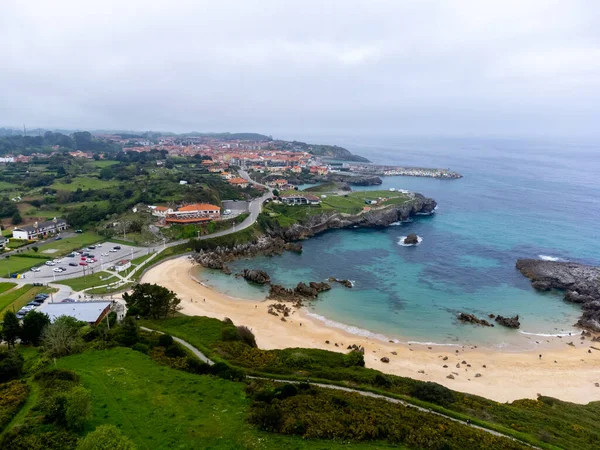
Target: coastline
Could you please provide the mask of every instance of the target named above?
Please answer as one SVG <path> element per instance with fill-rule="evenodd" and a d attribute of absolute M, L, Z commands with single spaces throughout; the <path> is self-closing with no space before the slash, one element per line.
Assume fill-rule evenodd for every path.
<path fill-rule="evenodd" d="M 470 393 L 503 402 L 524 398 L 536 398 L 538 393 L 567 401 L 583 404 L 600 399 L 600 388 L 594 385 L 600 381 L 600 350 L 588 354 L 589 343 L 572 348 L 563 341 L 561 348 L 551 347 L 533 351 L 507 352 L 466 346 L 420 345 L 387 342 L 374 337 L 355 335 L 311 316 L 306 310 L 295 310 L 285 322 L 267 313 L 267 308 L 273 301 L 252 301 L 230 297 L 194 280 L 190 269 L 196 266 L 186 256 L 161 263 L 147 272 L 140 281 L 159 284 L 176 292 L 182 300 L 182 313 L 189 315 L 200 315 L 221 319 L 228 316 L 235 324 L 248 326 L 255 334 L 259 347 L 265 349 L 278 349 L 292 347 L 316 348 L 347 353 L 347 346 L 354 344 L 365 347 L 365 366 L 386 373 L 408 377 L 424 381 L 433 381 L 455 390 Z M 381 357 L 389 357 L 389 363 L 380 362 Z M 447 378 L 454 371 L 454 379 Z"/>

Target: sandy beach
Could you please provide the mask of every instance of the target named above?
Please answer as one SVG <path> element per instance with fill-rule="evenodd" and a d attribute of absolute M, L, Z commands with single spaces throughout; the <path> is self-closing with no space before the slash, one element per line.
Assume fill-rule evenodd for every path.
<path fill-rule="evenodd" d="M 501 402 L 511 401 L 521 398 L 535 398 L 540 394 L 582 404 L 600 400 L 600 388 L 594 384 L 600 382 L 600 351 L 590 349 L 590 344 L 600 349 L 600 342 L 580 341 L 580 336 L 554 341 L 551 347 L 533 352 L 507 352 L 469 347 L 432 346 L 399 344 L 354 335 L 310 317 L 302 310 L 296 310 L 285 322 L 267 312 L 268 305 L 275 301 L 257 302 L 229 297 L 206 286 L 193 279 L 190 272 L 193 265 L 186 257 L 167 261 L 153 268 L 144 275 L 142 282 L 156 283 L 175 291 L 181 299 L 182 313 L 190 315 L 200 315 L 222 319 L 227 316 L 237 325 L 246 325 L 254 331 L 260 349 L 273 349 L 293 347 L 317 348 L 345 352 L 349 344 L 364 346 L 366 366 L 388 373 L 426 381 L 434 381 L 455 390 L 483 396 Z M 380 362 L 382 357 L 389 357 L 389 363 Z M 574 341 L 575 347 L 566 344 Z M 454 379 L 446 378 L 452 374 Z"/>

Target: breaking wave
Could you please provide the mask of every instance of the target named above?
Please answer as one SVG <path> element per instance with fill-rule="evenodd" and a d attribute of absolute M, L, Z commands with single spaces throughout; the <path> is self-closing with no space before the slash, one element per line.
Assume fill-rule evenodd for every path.
<path fill-rule="evenodd" d="M 305 311 L 307 315 L 329 326 L 343 330 L 351 334 L 358 336 L 370 338 L 374 338 L 379 340 L 387 342 L 391 341 L 395 343 L 399 343 L 400 341 L 388 337 L 382 334 L 373 332 L 368 330 L 353 326 L 348 325 L 331 320 L 324 317 L 318 314 L 309 311 Z"/>
<path fill-rule="evenodd" d="M 540 255 L 537 256 L 542 260 L 547 261 L 560 261 L 565 262 L 568 260 L 559 257 L 555 257 L 553 256 L 540 254 Z"/>
<path fill-rule="evenodd" d="M 402 236 L 399 238 L 398 245 L 402 246 L 407 247 L 418 245 L 423 241 L 423 238 L 419 236 L 417 236 L 417 239 L 418 243 L 416 244 L 405 244 L 404 241 L 405 240 L 407 236 Z"/>

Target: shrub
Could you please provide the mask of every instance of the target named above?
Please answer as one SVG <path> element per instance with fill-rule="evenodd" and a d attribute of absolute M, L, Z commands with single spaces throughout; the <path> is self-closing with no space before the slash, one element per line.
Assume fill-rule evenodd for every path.
<path fill-rule="evenodd" d="M 14 416 L 26 400 L 29 393 L 29 387 L 24 381 L 16 380 L 4 384 L 0 384 L 0 430 L 2 430 L 6 424 L 10 422 Z"/>
<path fill-rule="evenodd" d="M 455 401 L 454 394 L 451 390 L 437 383 L 431 382 L 425 382 L 415 385 L 412 391 L 411 395 L 421 400 L 437 404 L 443 406 L 449 405 Z"/>
<path fill-rule="evenodd" d="M 109 425 L 102 425 L 97 428 L 79 441 L 77 446 L 77 450 L 135 450 L 135 446 L 132 441 L 121 433 L 119 429 L 112 425 L 108 424 Z"/>
<path fill-rule="evenodd" d="M 244 342 L 251 347 L 256 348 L 257 348 L 256 338 L 255 337 L 253 333 L 248 327 L 244 326 L 238 326 L 237 329 L 238 334 L 242 341 Z"/>
<path fill-rule="evenodd" d="M 22 355 L 14 349 L 10 350 L 0 348 L 0 383 L 8 381 L 19 377 L 23 371 L 24 359 Z"/>
<path fill-rule="evenodd" d="M 377 373 L 375 377 L 373 382 L 376 386 L 381 387 L 387 388 L 391 387 L 392 383 L 390 379 L 384 375 L 380 373 Z"/>
<path fill-rule="evenodd" d="M 345 356 L 344 366 L 349 367 L 365 367 L 364 355 L 361 351 L 353 350 Z"/>
<path fill-rule="evenodd" d="M 91 416 L 91 396 L 88 390 L 80 386 L 78 386 L 71 391 L 67 397 L 65 412 L 66 426 L 69 429 L 73 431 L 78 431 L 82 430 L 86 422 Z"/>
<path fill-rule="evenodd" d="M 146 354 L 148 354 L 149 350 L 149 346 L 145 344 L 141 343 L 136 343 L 132 348 L 133 350 Z"/>
<path fill-rule="evenodd" d="M 175 343 L 165 348 L 165 355 L 171 358 L 181 358 L 187 356 L 187 354 L 184 349 Z"/>
<path fill-rule="evenodd" d="M 172 345 L 173 345 L 174 341 L 172 336 L 167 334 L 161 334 L 158 339 L 158 345 L 166 348 Z"/>
<path fill-rule="evenodd" d="M 240 381 L 244 379 L 245 375 L 243 371 L 239 369 L 232 367 L 227 364 L 222 362 L 219 362 L 211 366 L 211 373 L 221 378 L 233 381 Z"/>
<path fill-rule="evenodd" d="M 224 341 L 233 341 L 240 340 L 240 337 L 236 328 L 232 326 L 228 326 L 230 327 L 224 327 L 221 331 L 221 339 Z"/>
<path fill-rule="evenodd" d="M 201 375 L 205 374 L 209 374 L 211 371 L 211 366 L 205 362 L 201 361 L 195 357 L 190 357 L 186 358 L 187 371 L 192 373 Z"/>

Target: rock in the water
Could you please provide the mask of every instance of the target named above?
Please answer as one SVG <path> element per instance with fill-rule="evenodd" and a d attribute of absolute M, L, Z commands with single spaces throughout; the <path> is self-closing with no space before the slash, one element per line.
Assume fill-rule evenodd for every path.
<path fill-rule="evenodd" d="M 270 283 L 271 279 L 266 271 L 255 269 L 244 269 L 242 273 L 241 272 L 242 277 L 248 281 L 253 282 L 259 284 L 265 284 Z"/>
<path fill-rule="evenodd" d="M 520 327 L 519 316 L 517 315 L 513 317 L 506 317 L 499 315 L 495 317 L 495 321 L 504 326 L 510 328 L 515 328 L 515 329 Z"/>
<path fill-rule="evenodd" d="M 418 237 L 416 234 L 412 233 L 413 234 L 409 234 L 404 240 L 403 243 L 407 245 L 415 245 L 419 243 Z"/>
<path fill-rule="evenodd" d="M 339 283 L 348 288 L 353 288 L 352 283 L 350 280 L 344 279 L 338 279 L 334 277 L 329 277 L 328 281 L 331 282 L 335 282 Z"/>
<path fill-rule="evenodd" d="M 532 285 L 537 288 L 557 289 L 565 291 L 565 300 L 582 305 L 584 312 L 577 325 L 592 331 L 600 331 L 600 267 L 595 267 L 569 262 L 549 261 L 529 259 L 519 259 L 516 264 L 517 269 L 524 275 L 532 280 Z"/>
<path fill-rule="evenodd" d="M 475 315 L 462 312 L 458 315 L 458 320 L 462 322 L 464 322 L 476 324 L 484 326 L 493 327 L 494 325 L 483 319 L 478 319 Z"/>

